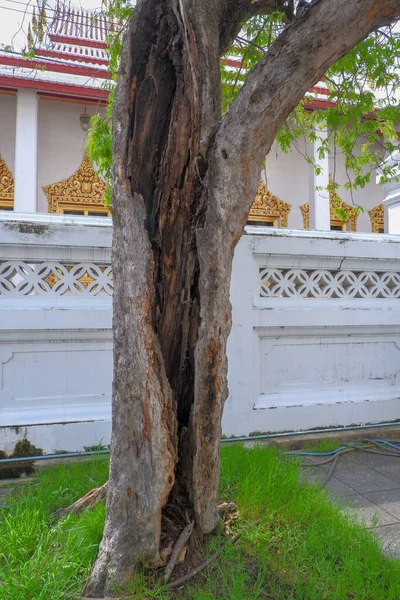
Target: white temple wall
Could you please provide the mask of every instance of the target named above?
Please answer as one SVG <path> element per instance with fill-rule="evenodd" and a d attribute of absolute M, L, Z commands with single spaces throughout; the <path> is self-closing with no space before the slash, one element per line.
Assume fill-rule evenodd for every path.
<path fill-rule="evenodd" d="M 283 152 L 275 141 L 266 161 L 266 169 L 267 187 L 275 195 L 292 205 L 288 220 L 288 229 L 303 229 L 303 220 L 299 206 L 309 201 L 309 168 L 304 157 L 298 150 L 294 149 L 287 153 Z M 348 181 L 342 156 L 338 155 L 336 159 L 329 158 L 329 171 L 333 173 L 335 167 L 335 178 L 340 187 L 337 192 L 343 201 L 351 205 L 356 204 L 366 209 L 360 213 L 357 222 L 357 232 L 371 233 L 371 223 L 368 210 L 377 206 L 384 200 L 385 193 L 383 187 L 376 185 L 376 170 L 372 170 L 370 183 L 362 189 L 353 190 L 353 201 L 350 192 L 344 188 L 344 184 Z M 299 140 L 299 151 L 306 153 L 306 148 L 303 141 Z"/>
<path fill-rule="evenodd" d="M 293 229 L 303 229 L 303 220 L 299 206 L 309 201 L 309 177 L 308 166 L 303 156 L 295 150 L 285 153 L 280 148 L 276 141 L 272 147 L 266 161 L 266 182 L 268 189 L 282 200 L 292 205 L 292 208 L 288 218 L 288 228 Z"/>
<path fill-rule="evenodd" d="M 16 94 L 11 95 L 4 93 L 0 93 L 0 155 L 5 161 L 9 169 L 14 173 L 15 159 L 15 148 L 16 126 Z"/>
<path fill-rule="evenodd" d="M 400 236 L 275 230 L 259 227 L 248 227 L 236 250 L 233 266 L 231 292 L 233 327 L 228 343 L 229 391 L 223 418 L 224 435 L 245 435 L 255 432 L 306 430 L 310 428 L 393 421 L 400 419 Z M 109 443 L 112 366 L 111 304 L 112 278 L 110 263 L 111 219 L 105 218 L 66 217 L 58 215 L 19 215 L 0 212 L 0 449 L 11 451 L 16 442 L 24 436 L 46 452 L 82 450 L 86 446 Z"/>
<path fill-rule="evenodd" d="M 40 98 L 38 105 L 38 212 L 48 213 L 48 203 L 42 187 L 62 180 L 69 177 L 80 165 L 87 142 L 87 134 L 81 129 L 79 116 L 86 111 L 89 115 L 98 114 L 104 114 L 106 109 L 92 105 L 79 104 L 70 102 L 61 102 Z"/>
<path fill-rule="evenodd" d="M 43 191 L 43 186 L 60 181 L 70 176 L 79 167 L 87 141 L 87 133 L 81 130 L 79 117 L 85 110 L 85 103 L 80 103 L 49 100 L 39 96 L 38 107 L 38 149 L 37 208 L 38 212 L 48 213 L 47 199 Z M 299 206 L 309 201 L 309 168 L 304 157 L 297 149 L 285 154 L 275 142 L 266 161 L 267 186 L 273 194 L 292 205 L 288 221 L 288 229 L 303 229 L 303 221 Z M 14 174 L 15 152 L 16 95 L 0 94 L 0 154 Z M 364 213 L 360 213 L 357 223 L 357 232 L 371 232 L 371 224 L 367 210 L 380 204 L 384 198 L 384 189 L 376 184 L 375 171 L 371 175 L 371 183 L 361 190 L 354 190 L 353 195 L 354 202 L 366 208 Z M 347 179 L 341 155 L 336 158 L 335 175 L 340 188 L 337 193 L 345 202 L 352 205 L 351 193 L 343 188 Z M 104 114 L 105 109 L 94 105 L 86 105 L 86 111 L 90 116 L 97 113 Z M 299 139 L 299 151 L 306 153 L 305 142 Z M 330 158 L 330 171 L 334 172 L 334 160 Z"/>

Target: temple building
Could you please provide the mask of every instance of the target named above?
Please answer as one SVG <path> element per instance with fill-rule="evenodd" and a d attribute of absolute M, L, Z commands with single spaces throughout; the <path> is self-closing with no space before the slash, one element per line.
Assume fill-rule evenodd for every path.
<path fill-rule="evenodd" d="M 0 56 L 0 139 L 1 173 L 12 179 L 14 187 L 12 197 L 0 198 L 0 209 L 7 210 L 13 209 L 17 212 L 64 212 L 71 209 L 60 203 L 54 202 L 45 191 L 55 189 L 50 187 L 76 175 L 81 187 L 92 181 L 93 175 L 84 157 L 90 116 L 97 113 L 104 114 L 109 91 L 105 88 L 109 78 L 106 50 L 107 24 L 100 16 L 95 25 L 91 13 L 60 9 L 56 14 L 43 40 L 34 43 L 35 59 L 29 59 L 15 53 L 1 51 Z M 107 214 L 100 196 L 87 198 L 82 194 L 83 204 L 94 202 L 97 213 Z M 87 214 L 88 206 L 82 206 L 82 214 Z M 75 202 L 77 212 L 81 210 Z M 103 188 L 100 183 L 98 193 Z"/>
<path fill-rule="evenodd" d="M 0 188 L 0 210 L 28 213 L 55 213 L 100 216 L 109 216 L 109 210 L 104 207 L 100 194 L 103 183 L 96 179 L 85 154 L 90 115 L 104 114 L 108 95 L 109 78 L 106 40 L 109 31 L 106 20 L 89 12 L 62 7 L 48 14 L 44 11 L 33 17 L 28 34 L 28 48 L 34 51 L 36 57 L 30 58 L 14 52 L 0 51 L 0 165 L 1 181 L 7 181 Z M 384 231 L 383 201 L 385 192 L 374 180 L 363 189 L 354 191 L 352 196 L 343 186 L 347 179 L 343 163 L 339 157 L 333 165 L 333 158 L 324 160 L 322 175 L 315 177 L 301 154 L 295 150 L 285 154 L 275 145 L 268 157 L 264 176 L 249 221 L 277 228 L 370 232 L 377 233 Z M 313 99 L 310 103 L 310 110 L 323 110 L 327 105 L 328 89 L 321 83 L 310 90 Z M 332 171 L 339 186 L 336 198 L 316 191 L 316 187 L 327 187 Z M 333 206 L 346 209 L 347 221 L 340 220 Z M 67 198 L 75 184 L 81 190 L 73 199 Z M 356 212 L 353 205 L 361 205 L 365 211 Z M 308 153 L 316 155 L 316 148 L 308 147 Z M 54 201 L 54 191 L 57 187 L 59 201 Z M 84 189 L 90 189 L 89 195 L 85 195 Z"/>

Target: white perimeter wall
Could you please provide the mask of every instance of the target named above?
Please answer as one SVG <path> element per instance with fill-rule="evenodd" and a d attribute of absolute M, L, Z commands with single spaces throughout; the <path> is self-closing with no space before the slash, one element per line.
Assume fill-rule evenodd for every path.
<path fill-rule="evenodd" d="M 400 420 L 400 237 L 394 236 L 286 231 L 249 227 L 238 244 L 233 267 L 231 291 L 233 326 L 228 345 L 230 393 L 224 410 L 223 431 L 225 435 L 245 435 L 254 432 L 271 432 Z M 46 452 L 82 450 L 86 446 L 109 442 L 110 433 L 112 362 L 111 312 L 112 277 L 110 265 L 111 223 L 109 219 L 37 215 L 14 215 L 9 213 L 0 215 L 0 447 L 9 451 L 24 436 Z"/>

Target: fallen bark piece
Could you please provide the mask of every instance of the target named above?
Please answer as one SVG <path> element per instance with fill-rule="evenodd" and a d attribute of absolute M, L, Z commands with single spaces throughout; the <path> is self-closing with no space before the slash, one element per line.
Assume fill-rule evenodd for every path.
<path fill-rule="evenodd" d="M 59 509 L 54 513 L 54 517 L 58 520 L 63 517 L 71 513 L 79 514 L 86 508 L 91 508 L 95 504 L 100 501 L 105 501 L 106 499 L 108 487 L 108 481 L 100 487 L 93 489 L 84 496 L 79 499 L 68 507 Z"/>

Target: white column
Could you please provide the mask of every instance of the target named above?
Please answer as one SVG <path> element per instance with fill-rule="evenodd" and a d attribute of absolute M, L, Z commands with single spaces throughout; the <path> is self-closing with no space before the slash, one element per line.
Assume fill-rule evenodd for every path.
<path fill-rule="evenodd" d="M 319 140 L 317 140 L 312 144 L 311 155 L 316 165 L 321 166 L 321 173 L 316 176 L 313 163 L 309 165 L 309 207 L 310 229 L 315 230 L 330 231 L 330 210 L 329 193 L 327 187 L 329 183 L 329 161 L 328 156 L 321 159 L 318 156 Z M 318 131 L 317 134 L 319 138 L 326 138 L 328 133 L 326 128 Z M 316 190 L 317 186 L 323 188 L 321 191 Z"/>
<path fill-rule="evenodd" d="M 385 233 L 392 234 L 400 234 L 400 188 L 396 188 L 383 202 L 385 215 L 384 219 L 385 223 Z"/>
<path fill-rule="evenodd" d="M 14 212 L 37 212 L 37 123 L 38 117 L 37 94 L 35 90 L 25 89 L 19 89 L 17 97 L 16 130 L 15 165 L 15 171 L 14 175 L 15 185 L 14 208 Z"/>

